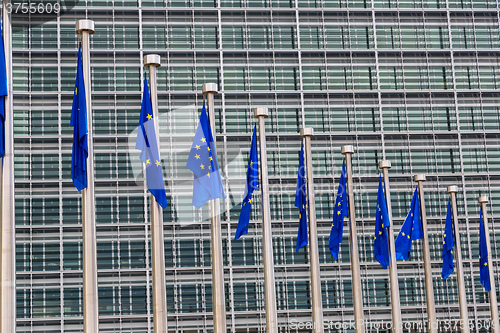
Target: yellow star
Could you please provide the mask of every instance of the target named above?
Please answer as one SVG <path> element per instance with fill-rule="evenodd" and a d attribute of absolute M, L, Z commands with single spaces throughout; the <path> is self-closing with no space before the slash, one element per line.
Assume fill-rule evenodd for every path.
<path fill-rule="evenodd" d="M 382 231 L 379 231 L 379 235 L 382 235 Z"/>
<path fill-rule="evenodd" d="M 479 259 L 481 259 L 481 256 L 479 256 Z"/>
<path fill-rule="evenodd" d="M 444 240 L 443 243 L 444 246 L 446 244 Z"/>
<path fill-rule="evenodd" d="M 443 237 L 446 238 L 446 234 L 445 233 Z"/>
<path fill-rule="evenodd" d="M 411 217 L 413 217 L 413 213 L 411 213 Z"/>
<path fill-rule="evenodd" d="M 382 228 L 384 228 L 384 224 L 382 222 Z"/>
<path fill-rule="evenodd" d="M 375 241 L 377 238 L 375 235 L 374 237 Z"/>
<path fill-rule="evenodd" d="M 246 203 L 247 202 L 243 202 L 242 206 L 244 206 Z"/>
<path fill-rule="evenodd" d="M 150 164 L 150 159 L 147 159 L 146 161 L 146 165 Z"/>
<path fill-rule="evenodd" d="M 152 119 L 152 115 L 148 114 L 147 117 L 148 120 L 151 120 Z"/>
<path fill-rule="evenodd" d="M 452 253 L 450 254 L 453 254 L 453 250 L 449 251 Z"/>
<path fill-rule="evenodd" d="M 378 207 L 378 211 L 381 211 L 380 207 L 379 209 Z"/>
<path fill-rule="evenodd" d="M 75 94 L 77 94 L 77 88 L 75 88 Z"/>
<path fill-rule="evenodd" d="M 205 143 L 206 141 L 207 140 L 203 137 L 202 136 L 201 141 Z"/>
<path fill-rule="evenodd" d="M 301 217 L 301 213 L 299 213 L 299 220 Z"/>
<path fill-rule="evenodd" d="M 487 266 L 487 262 L 486 263 L 485 261 L 484 266 Z"/>
<path fill-rule="evenodd" d="M 211 166 L 208 166 L 208 169 L 211 170 Z"/>
<path fill-rule="evenodd" d="M 337 215 L 340 215 L 340 211 L 337 211 Z"/>
<path fill-rule="evenodd" d="M 160 166 L 161 163 L 158 161 L 155 162 L 155 163 L 157 167 Z"/>
<path fill-rule="evenodd" d="M 383 216 L 381 214 L 380 218 L 383 219 Z"/>
<path fill-rule="evenodd" d="M 332 227 L 334 227 L 334 224 L 332 222 Z"/>
<path fill-rule="evenodd" d="M 248 199 L 248 203 L 251 203 L 252 201 L 252 199 Z"/>
<path fill-rule="evenodd" d="M 338 206 L 342 205 L 340 204 L 342 203 L 338 202 Z"/>
<path fill-rule="evenodd" d="M 253 161 L 250 160 L 250 166 L 253 165 Z"/>
<path fill-rule="evenodd" d="M 410 236 L 408 234 L 407 238 L 410 239 Z"/>
<path fill-rule="evenodd" d="M 199 147 L 201 146 L 197 145 L 194 147 L 198 150 L 201 148 Z"/>
<path fill-rule="evenodd" d="M 195 157 L 196 159 L 200 159 L 200 155 L 196 154 Z"/>
<path fill-rule="evenodd" d="M 302 208 L 303 209 L 305 209 L 305 205 L 303 203 Z"/>
<path fill-rule="evenodd" d="M 402 236 L 405 236 L 405 234 L 406 233 L 402 232 Z"/>
<path fill-rule="evenodd" d="M 207 176 L 210 177 L 210 173 L 207 173 Z"/>
<path fill-rule="evenodd" d="M 203 170 L 205 166 L 202 164 L 200 164 L 200 168 Z"/>
<path fill-rule="evenodd" d="M 211 151 L 210 147 L 207 146 L 207 150 L 210 151 Z"/>
<path fill-rule="evenodd" d="M 211 162 L 213 160 L 212 156 L 210 156 L 209 159 Z"/>

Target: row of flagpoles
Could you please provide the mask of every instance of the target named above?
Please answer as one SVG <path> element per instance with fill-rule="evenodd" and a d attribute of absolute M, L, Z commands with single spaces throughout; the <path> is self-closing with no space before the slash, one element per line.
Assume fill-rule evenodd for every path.
<path fill-rule="evenodd" d="M 71 176 L 75 186 L 82 194 L 83 256 L 83 289 L 84 333 L 98 332 L 98 308 L 93 147 L 91 99 L 89 38 L 94 31 L 94 21 L 81 19 L 76 25 L 76 32 L 82 36 L 81 50 L 79 49 L 71 122 L 74 129 Z M 389 267 L 392 310 L 393 332 L 402 333 L 402 324 L 396 259 L 407 259 L 410 253 L 412 240 L 423 239 L 426 296 L 429 332 L 436 333 L 437 329 L 423 188 L 424 175 L 414 175 L 418 185 L 413 197 L 409 213 L 395 241 L 391 222 L 392 218 L 388 170 L 391 166 L 390 161 L 380 161 L 382 172 L 379 183 L 374 244 L 374 255 L 384 269 Z M 166 292 L 162 211 L 167 205 L 159 148 L 159 132 L 154 120 L 158 118 L 156 71 L 160 64 L 160 55 L 145 55 L 143 64 L 149 68 L 150 89 L 145 76 L 136 147 L 141 153 L 147 187 L 150 192 L 150 211 L 152 246 L 154 333 L 167 333 Z M 219 199 L 225 199 L 215 148 L 215 130 L 214 97 L 217 92 L 217 84 L 207 83 L 202 86 L 208 102 L 208 115 L 204 104 L 186 166 L 194 174 L 193 205 L 199 208 L 210 200 L 212 275 L 214 318 L 214 332 L 226 332 L 226 321 Z M 0 52 L 0 57 L 5 53 L 5 67 L 0 69 L 0 95 L 5 97 L 5 103 L 0 103 L 0 119 L 3 123 L 2 170 L 1 248 L 0 293 L 0 333 L 15 333 L 15 254 L 13 152 L 12 79 L 12 61 L 10 17 L 3 4 L 3 25 L 5 52 Z M 278 333 L 267 163 L 265 120 L 268 115 L 268 108 L 254 108 L 254 115 L 258 120 L 259 141 L 257 145 L 256 125 L 252 134 L 245 191 L 235 239 L 248 232 L 253 190 L 259 189 L 259 172 L 262 199 L 263 239 L 266 327 L 269 333 Z M 312 309 L 315 333 L 323 333 L 323 322 L 318 244 L 316 224 L 311 149 L 312 128 L 303 128 L 300 133 L 303 140 L 301 151 L 295 204 L 299 209 L 299 227 L 296 251 L 309 243 L 311 281 Z M 352 177 L 351 157 L 354 152 L 353 146 L 342 146 L 342 153 L 345 157 L 334 209 L 329 245 L 333 257 L 337 260 L 343 233 L 344 217 L 349 219 L 349 243 L 353 289 L 354 315 L 357 333 L 365 332 Z M 450 199 L 443 240 L 443 278 L 447 278 L 453 271 L 453 254 L 457 263 L 457 275 L 461 321 L 468 324 L 467 307 L 457 217 L 456 198 L 457 186 L 449 186 Z M 500 333 L 497 304 L 486 210 L 487 196 L 478 198 L 481 204 L 480 227 L 480 281 L 489 293 L 493 333 Z M 462 332 L 469 332 L 468 325 L 463 325 Z M 260 164 L 257 147 L 260 152 Z M 309 234 L 307 220 L 309 216 Z"/>

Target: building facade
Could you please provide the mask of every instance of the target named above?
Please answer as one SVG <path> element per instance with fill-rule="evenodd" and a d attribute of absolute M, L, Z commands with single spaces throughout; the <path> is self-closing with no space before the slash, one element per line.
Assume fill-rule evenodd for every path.
<path fill-rule="evenodd" d="M 83 332 L 81 199 L 70 179 L 72 132 L 70 119 L 79 36 L 75 32 L 76 20 L 87 18 L 95 21 L 95 33 L 90 37 L 94 132 L 100 332 L 152 332 L 152 315 L 149 204 L 138 153 L 134 148 L 142 93 L 143 55 L 154 53 L 161 55 L 162 65 L 158 70 L 161 155 L 169 205 L 164 214 L 168 323 L 170 332 L 210 332 L 212 328 L 210 225 L 207 207 L 199 211 L 192 206 L 192 174 L 185 166 L 202 103 L 201 85 L 207 82 L 217 82 L 220 91 L 215 100 L 218 157 L 227 199 L 221 201 L 227 326 L 229 332 L 266 332 L 265 321 L 260 194 L 255 193 L 249 233 L 237 241 L 233 241 L 243 194 L 251 133 L 254 123 L 252 107 L 269 106 L 270 116 L 266 121 L 271 210 L 279 328 L 281 332 L 307 332 L 311 321 L 308 248 L 295 252 L 299 213 L 294 205 L 301 127 L 314 127 L 315 135 L 312 142 L 324 317 L 329 332 L 353 332 L 337 325 L 353 320 L 353 308 L 347 224 L 338 262 L 334 261 L 327 247 L 336 190 L 342 164 L 341 145 L 354 145 L 353 175 L 365 316 L 372 333 L 378 325 L 387 325 L 391 319 L 388 271 L 381 268 L 372 255 L 379 160 L 391 160 L 390 174 L 395 232 L 399 230 L 408 210 L 415 185 L 411 175 L 426 173 L 425 192 L 437 314 L 443 325 L 459 319 L 456 273 L 446 280 L 441 279 L 441 248 L 448 197 L 447 185 L 459 185 L 458 210 L 469 311 L 476 332 L 488 332 L 489 302 L 479 280 L 478 255 L 479 195 L 487 195 L 493 257 L 496 265 L 500 246 L 500 129 L 500 1 L 486 0 L 98 0 L 82 0 L 68 6 L 60 15 L 13 14 L 13 35 L 17 300 L 17 332 Z M 406 332 L 423 332 L 426 315 L 422 245 L 416 241 L 409 261 L 398 263 L 402 312 Z M 494 283 L 500 285 L 498 272 Z"/>

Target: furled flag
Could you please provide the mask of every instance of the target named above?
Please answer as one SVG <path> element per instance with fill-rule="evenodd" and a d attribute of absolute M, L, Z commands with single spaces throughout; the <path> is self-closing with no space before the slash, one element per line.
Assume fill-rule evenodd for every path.
<path fill-rule="evenodd" d="M 0 23 L 0 158 L 4 157 L 5 149 L 4 129 L 5 115 L 5 98 L 8 94 L 6 70 L 6 64 L 4 48 L 2 28 Z"/>
<path fill-rule="evenodd" d="M 87 173 L 86 160 L 88 156 L 88 145 L 87 136 L 88 132 L 87 121 L 87 111 L 85 89 L 83 74 L 82 56 L 80 47 L 79 46 L 78 54 L 77 69 L 75 87 L 70 124 L 74 127 L 72 153 L 72 158 L 71 177 L 76 188 L 80 191 L 87 187 Z"/>
<path fill-rule="evenodd" d="M 145 75 L 144 80 L 144 85 L 143 98 L 141 107 L 139 124 L 135 148 L 141 151 L 140 160 L 145 163 L 146 171 L 146 179 L 148 189 L 155 198 L 156 202 L 163 208 L 167 208 L 167 199 L 164 184 L 161 163 L 157 141 L 153 114 L 151 101 L 149 93 L 149 89 L 147 80 Z"/>
<path fill-rule="evenodd" d="M 250 150 L 249 158 L 246 181 L 244 196 L 244 200 L 243 201 L 239 219 L 235 236 L 235 240 L 243 235 L 248 233 L 248 229 L 250 217 L 252 200 L 252 195 L 254 190 L 258 190 L 259 181 L 258 162 L 257 148 L 256 137 L 256 126 L 254 126 Z"/>
<path fill-rule="evenodd" d="M 385 269 L 388 267 L 389 263 L 388 234 L 386 228 L 390 227 L 390 223 L 383 185 L 382 181 L 382 177 L 380 175 L 379 179 L 379 183 L 377 200 L 376 213 L 375 231 L 374 242 L 374 254 L 376 259 L 381 265 Z"/>
<path fill-rule="evenodd" d="M 484 286 L 485 290 L 489 292 L 491 290 L 489 270 L 488 263 L 488 252 L 485 232 L 482 211 L 480 208 L 480 213 L 479 236 L 479 242 L 480 276 L 480 283 Z"/>
<path fill-rule="evenodd" d="M 186 167 L 192 171 L 194 175 L 193 196 L 192 202 L 195 207 L 200 208 L 209 200 L 220 198 L 225 198 L 223 187 L 218 165 L 215 147 L 204 103 L 200 117 L 200 121 L 196 131 L 191 150 L 187 162 Z"/>
<path fill-rule="evenodd" d="M 339 247 L 341 242 L 342 242 L 344 219 L 348 214 L 348 205 L 347 188 L 347 184 L 345 174 L 345 160 L 343 163 L 342 170 L 337 193 L 334 210 L 331 231 L 329 238 L 329 248 L 334 259 L 338 261 Z"/>
<path fill-rule="evenodd" d="M 304 155 L 303 145 L 301 145 L 301 150 L 299 160 L 299 165 L 297 182 L 295 202 L 295 206 L 299 209 L 299 223 L 297 240 L 296 247 L 296 252 L 298 252 L 300 248 L 308 244 L 307 218 L 306 205 L 306 195 L 307 185 L 305 180 L 305 176 Z"/>
<path fill-rule="evenodd" d="M 419 196 L 417 187 L 412 198 L 410 210 L 405 220 L 396 240 L 395 244 L 396 258 L 399 259 L 407 260 L 409 256 L 411 249 L 411 245 L 412 241 L 423 238 L 423 229 L 420 214 Z"/>
<path fill-rule="evenodd" d="M 454 237 L 453 226 L 454 221 L 451 212 L 451 204 L 450 199 L 448 203 L 447 214 L 445 224 L 445 228 L 443 238 L 443 243 L 442 256 L 443 260 L 442 269 L 442 278 L 446 279 L 452 274 L 454 270 L 453 257 Z"/>

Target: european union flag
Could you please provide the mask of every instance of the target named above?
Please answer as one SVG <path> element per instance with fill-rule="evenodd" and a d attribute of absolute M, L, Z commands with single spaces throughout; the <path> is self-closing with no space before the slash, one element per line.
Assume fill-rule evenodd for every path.
<path fill-rule="evenodd" d="M 201 114 L 199 124 L 197 128 L 189 156 L 187 162 L 186 167 L 192 171 L 194 175 L 193 198 L 193 205 L 199 209 L 209 200 L 220 198 L 225 198 L 223 187 L 218 165 L 214 143 L 204 103 Z"/>
<path fill-rule="evenodd" d="M 388 236 L 386 228 L 390 227 L 390 223 L 383 185 L 382 181 L 382 177 L 380 175 L 379 179 L 379 183 L 377 200 L 376 213 L 375 231 L 374 242 L 374 254 L 376 259 L 381 265 L 385 269 L 388 267 L 389 263 Z"/>
<path fill-rule="evenodd" d="M 480 209 L 479 239 L 479 248 L 480 270 L 480 283 L 484 286 L 485 290 L 489 292 L 491 290 L 490 279 L 488 264 L 488 252 L 485 232 L 483 219 L 482 210 Z"/>
<path fill-rule="evenodd" d="M 454 272 L 453 256 L 454 238 L 453 225 L 453 220 L 451 212 L 451 204 L 450 199 L 448 203 L 447 214 L 445 224 L 445 228 L 443 238 L 443 243 L 442 256 L 443 260 L 442 269 L 442 278 L 445 279 Z"/>
<path fill-rule="evenodd" d="M 344 219 L 348 214 L 348 206 L 347 185 L 345 174 L 345 160 L 343 163 L 342 170 L 337 193 L 334 210 L 331 231 L 329 238 L 329 248 L 334 259 L 338 260 L 339 247 L 342 240 L 343 233 Z"/>
<path fill-rule="evenodd" d="M 306 184 L 305 177 L 304 154 L 303 145 L 301 145 L 301 150 L 299 160 L 299 165 L 297 182 L 295 202 L 295 206 L 299 209 L 299 224 L 297 240 L 296 247 L 296 252 L 298 252 L 300 248 L 308 244 L 307 220 L 306 203 L 307 199 L 306 198 L 307 185 Z"/>
<path fill-rule="evenodd" d="M 399 259 L 407 260 L 409 256 L 411 250 L 411 246 L 412 240 L 415 240 L 423 238 L 423 231 L 420 213 L 419 196 L 417 187 L 412 198 L 410 210 L 400 231 L 396 240 L 395 244 L 396 258 Z"/>
<path fill-rule="evenodd" d="M 235 236 L 235 240 L 243 235 L 248 233 L 248 228 L 251 210 L 252 196 L 254 190 L 258 190 L 259 181 L 258 164 L 257 146 L 256 139 L 256 126 L 254 126 L 250 150 L 249 158 L 245 188 L 244 197 Z"/>
<path fill-rule="evenodd" d="M 3 35 L 0 21 L 0 123 L 1 121 L 0 128 L 0 158 L 4 156 L 5 150 L 4 133 L 5 111 L 5 98 L 8 94 L 7 82 L 5 54 L 4 50 Z"/>
<path fill-rule="evenodd" d="M 87 136 L 88 132 L 87 121 L 87 111 L 85 90 L 85 86 L 83 76 L 83 70 L 81 50 L 79 46 L 78 54 L 77 69 L 75 87 L 70 124 L 74 127 L 72 153 L 72 160 L 71 177 L 76 188 L 80 191 L 87 187 L 87 173 L 86 160 L 88 156 L 88 143 Z"/>
<path fill-rule="evenodd" d="M 155 198 L 156 202 L 163 208 L 167 208 L 167 201 L 163 178 L 162 170 L 157 142 L 154 120 L 151 101 L 149 93 L 149 89 L 147 80 L 145 75 L 144 84 L 143 98 L 141 107 L 139 124 L 135 148 L 141 151 L 140 160 L 146 165 L 146 179 L 148 189 Z"/>

